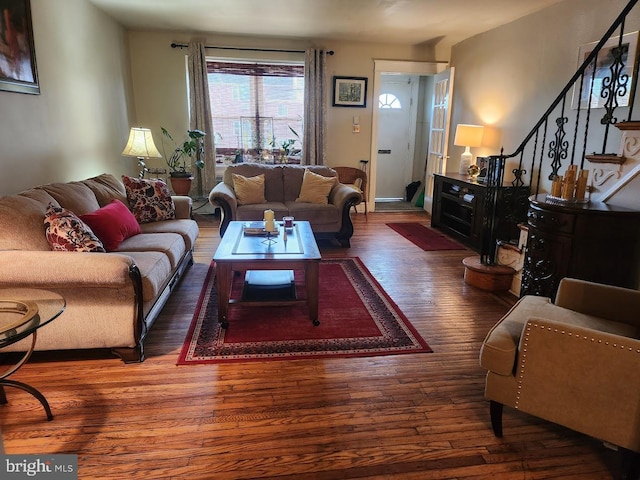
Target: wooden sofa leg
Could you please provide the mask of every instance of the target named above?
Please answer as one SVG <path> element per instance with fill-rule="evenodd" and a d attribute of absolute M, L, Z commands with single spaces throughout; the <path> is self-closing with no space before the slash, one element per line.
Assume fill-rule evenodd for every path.
<path fill-rule="evenodd" d="M 502 421 L 503 405 L 499 403 L 494 401 L 490 401 L 490 415 L 492 427 L 495 436 L 499 438 L 503 437 L 502 425 Z"/>
<path fill-rule="evenodd" d="M 112 348 L 111 352 L 119 357 L 123 362 L 127 364 L 132 363 L 139 363 L 143 362 L 145 358 L 143 348 L 142 346 L 131 348 Z"/>

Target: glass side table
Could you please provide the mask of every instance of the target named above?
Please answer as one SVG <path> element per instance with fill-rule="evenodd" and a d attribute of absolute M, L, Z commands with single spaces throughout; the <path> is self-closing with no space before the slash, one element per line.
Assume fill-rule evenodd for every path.
<path fill-rule="evenodd" d="M 45 397 L 35 388 L 22 382 L 7 379 L 27 362 L 34 350 L 37 338 L 37 330 L 59 316 L 64 310 L 66 303 L 63 297 L 56 293 L 40 289 L 17 288 L 0 289 L 0 349 L 31 336 L 31 343 L 23 357 L 15 364 L 0 374 L 0 404 L 7 404 L 4 387 L 8 386 L 22 389 L 38 399 L 44 408 L 49 421 L 53 419 L 50 407 Z"/>

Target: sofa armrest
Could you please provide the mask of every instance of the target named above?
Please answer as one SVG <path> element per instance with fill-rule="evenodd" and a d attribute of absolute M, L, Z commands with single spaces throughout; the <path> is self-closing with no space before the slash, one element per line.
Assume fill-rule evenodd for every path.
<path fill-rule="evenodd" d="M 175 214 L 177 219 L 190 219 L 192 215 L 192 199 L 187 196 L 171 196 L 174 202 L 175 208 Z"/>
<path fill-rule="evenodd" d="M 563 278 L 560 283 L 554 304 L 575 311 L 614 321 L 622 322 L 640 327 L 640 317 L 637 312 L 640 311 L 640 291 L 569 278 Z"/>
<path fill-rule="evenodd" d="M 640 404 L 640 340 L 539 318 L 532 318 L 526 323 L 520 343 L 520 354 L 516 376 L 518 383 L 516 408 L 591 436 L 605 440 L 626 448 L 640 448 L 640 430 L 638 422 L 638 411 Z"/>
<path fill-rule="evenodd" d="M 135 265 L 133 259 L 125 255 L 110 253 L 63 252 L 43 251 L 32 251 L 12 250 L 10 251 L 0 251 L 0 270 L 3 274 L 0 278 L 0 287 L 25 287 L 54 289 L 63 285 L 68 288 L 100 285 L 106 288 L 120 288 L 131 285 L 130 269 Z"/>
<path fill-rule="evenodd" d="M 361 192 L 352 186 L 340 183 L 337 183 L 332 189 L 329 195 L 328 201 L 340 210 L 348 203 L 351 205 L 355 205 L 360 204 L 363 198 Z"/>
<path fill-rule="evenodd" d="M 220 182 L 212 189 L 209 195 L 209 202 L 214 206 L 220 207 L 222 211 L 222 219 L 220 223 L 220 235 L 223 236 L 230 222 L 236 218 L 237 214 L 236 214 L 238 203 L 234 190 L 229 186 L 223 182 Z"/>
<path fill-rule="evenodd" d="M 211 204 L 220 206 L 224 203 L 228 204 L 234 216 L 237 208 L 237 198 L 232 188 L 223 182 L 220 182 L 212 189 L 209 195 L 209 200 Z"/>

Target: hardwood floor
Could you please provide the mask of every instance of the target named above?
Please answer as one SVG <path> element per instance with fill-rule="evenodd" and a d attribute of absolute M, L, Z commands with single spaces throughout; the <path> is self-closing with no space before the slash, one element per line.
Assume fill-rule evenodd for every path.
<path fill-rule="evenodd" d="M 128 365 L 106 354 L 56 356 L 38 353 L 14 378 L 33 384 L 46 395 L 56 418 L 48 423 L 39 403 L 18 389 L 7 389 L 8 405 L 0 406 L 0 425 L 7 454 L 78 453 L 80 479 L 490 479 L 614 479 L 617 456 L 598 441 L 510 409 L 504 409 L 504 439 L 495 438 L 490 428 L 488 403 L 483 399 L 484 371 L 477 363 L 480 344 L 490 327 L 505 313 L 516 298 L 482 291 L 464 284 L 461 259 L 474 253 L 467 251 L 424 252 L 384 225 L 389 221 L 430 221 L 425 212 L 354 214 L 355 232 L 350 249 L 320 245 L 325 257 L 359 256 L 432 348 L 435 353 L 377 357 L 185 366 L 175 366 L 212 255 L 219 241 L 216 218 L 200 215 L 201 235 L 196 246 L 195 263 L 183 279 L 150 332 L 145 363 Z"/>

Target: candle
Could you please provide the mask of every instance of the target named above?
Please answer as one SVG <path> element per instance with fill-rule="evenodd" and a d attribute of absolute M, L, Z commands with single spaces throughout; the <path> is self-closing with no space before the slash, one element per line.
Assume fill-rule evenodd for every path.
<path fill-rule="evenodd" d="M 565 200 L 570 200 L 574 198 L 575 187 L 577 170 L 575 165 L 570 165 L 567 169 L 565 173 L 563 190 L 562 191 L 562 198 Z"/>
<path fill-rule="evenodd" d="M 552 188 L 552 196 L 556 197 L 560 197 L 562 192 L 562 188 L 563 178 L 559 176 L 555 175 L 553 179 Z"/>
<path fill-rule="evenodd" d="M 576 193 L 576 200 L 581 201 L 585 200 L 585 195 L 586 191 L 589 172 L 588 170 L 581 170 L 577 180 Z"/>
<path fill-rule="evenodd" d="M 264 211 L 265 230 L 269 232 L 271 232 L 275 231 L 275 218 L 273 210 L 268 209 Z"/>

